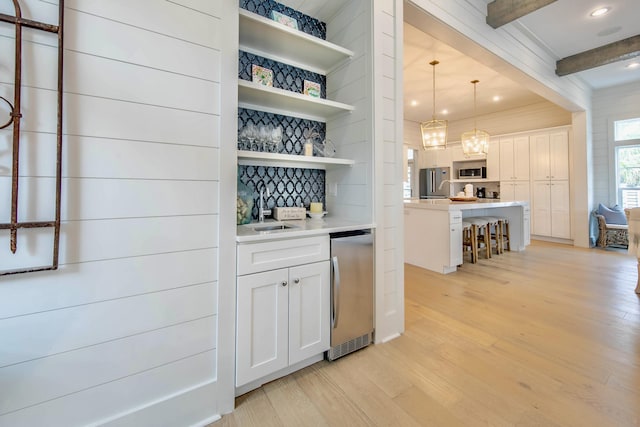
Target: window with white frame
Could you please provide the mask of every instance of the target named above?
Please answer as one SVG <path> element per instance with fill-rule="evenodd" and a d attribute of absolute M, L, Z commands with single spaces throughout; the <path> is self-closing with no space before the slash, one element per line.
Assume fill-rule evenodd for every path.
<path fill-rule="evenodd" d="M 414 177 L 416 176 L 415 169 L 415 164 L 414 149 L 408 148 L 405 147 L 407 160 L 406 164 L 407 170 L 406 169 L 405 179 L 403 182 L 403 198 L 412 198 L 413 194 L 417 194 L 414 187 Z"/>
<path fill-rule="evenodd" d="M 617 203 L 624 208 L 640 207 L 640 118 L 634 118 L 632 119 L 614 121 L 615 168 L 616 172 L 616 191 Z"/>

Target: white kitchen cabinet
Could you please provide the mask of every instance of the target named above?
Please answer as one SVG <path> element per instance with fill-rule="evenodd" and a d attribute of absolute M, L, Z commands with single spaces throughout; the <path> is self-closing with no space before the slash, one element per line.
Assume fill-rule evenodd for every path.
<path fill-rule="evenodd" d="M 568 134 L 565 130 L 559 132 L 547 133 L 531 136 L 530 143 L 531 171 L 533 180 L 548 180 L 552 179 L 559 180 L 565 180 L 569 179 L 569 163 Z"/>
<path fill-rule="evenodd" d="M 289 270 L 289 365 L 292 365 L 328 350 L 330 346 L 330 271 L 329 260 L 322 262 L 294 267 Z"/>
<path fill-rule="evenodd" d="M 530 201 L 530 181 L 500 181 L 500 201 Z"/>
<path fill-rule="evenodd" d="M 421 163 L 421 168 L 446 167 L 451 167 L 451 154 L 452 154 L 450 149 L 430 149 L 422 151 L 421 155 L 422 159 L 420 163 Z"/>
<path fill-rule="evenodd" d="M 499 139 L 490 139 L 489 151 L 486 157 L 486 161 L 487 175 L 486 179 L 489 181 L 500 181 L 500 146 Z"/>
<path fill-rule="evenodd" d="M 450 231 L 449 240 L 449 265 L 454 266 L 463 264 L 463 255 L 461 243 L 462 241 L 462 212 L 449 212 L 449 227 Z"/>
<path fill-rule="evenodd" d="M 570 226 L 569 182 L 565 180 L 546 180 L 542 181 L 534 181 L 533 186 L 532 211 L 532 231 L 534 235 L 561 238 L 568 239 L 571 237 Z"/>
<path fill-rule="evenodd" d="M 329 349 L 330 329 L 329 236 L 317 236 L 241 244 L 237 246 L 238 271 L 236 297 L 237 314 L 236 323 L 236 387 L 248 385 L 261 379 L 324 352 Z"/>
<path fill-rule="evenodd" d="M 462 241 L 462 214 L 460 210 L 453 211 L 405 208 L 404 214 L 405 222 L 404 233 L 405 255 L 405 262 L 445 274 L 455 272 L 458 265 L 463 264 Z"/>
<path fill-rule="evenodd" d="M 236 386 L 240 386 L 286 367 L 288 363 L 288 277 L 288 269 L 282 269 L 238 277 L 237 282 L 236 358 Z"/>
<path fill-rule="evenodd" d="M 529 136 L 517 136 L 515 137 L 508 137 L 500 138 L 499 145 L 500 160 L 499 161 L 499 175 L 501 181 L 522 180 L 529 180 L 529 161 L 530 157 L 529 150 Z"/>
<path fill-rule="evenodd" d="M 237 281 L 236 386 L 242 386 L 328 350 L 330 342 L 330 307 L 329 260 L 312 264 L 240 276 Z"/>
<path fill-rule="evenodd" d="M 533 181 L 532 214 L 532 231 L 534 235 L 567 239 L 571 238 L 570 221 L 569 184 L 569 155 L 568 132 L 563 130 L 532 135 L 530 143 L 531 164 Z"/>

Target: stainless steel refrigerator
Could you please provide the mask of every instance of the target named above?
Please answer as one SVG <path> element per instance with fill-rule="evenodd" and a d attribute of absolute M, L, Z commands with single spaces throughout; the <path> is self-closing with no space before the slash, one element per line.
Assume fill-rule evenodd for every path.
<path fill-rule="evenodd" d="M 359 230 L 350 232 L 330 233 L 331 251 L 331 348 L 327 351 L 326 359 L 333 360 L 369 345 L 373 340 L 374 326 L 373 322 L 374 292 L 374 272 L 373 235 L 371 230 Z"/>
<path fill-rule="evenodd" d="M 443 168 L 432 168 L 420 169 L 419 174 L 419 193 L 420 199 L 442 198 L 446 198 L 450 196 L 450 190 L 449 186 L 442 182 L 451 179 L 450 174 L 450 169 L 448 166 Z"/>

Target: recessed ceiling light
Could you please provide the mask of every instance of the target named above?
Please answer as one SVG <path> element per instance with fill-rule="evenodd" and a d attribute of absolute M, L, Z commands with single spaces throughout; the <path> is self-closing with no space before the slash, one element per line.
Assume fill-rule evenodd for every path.
<path fill-rule="evenodd" d="M 494 102 L 497 102 L 501 100 L 501 97 L 497 95 L 492 98 Z"/>
<path fill-rule="evenodd" d="M 446 109 L 445 109 L 441 111 L 441 114 L 445 115 L 448 114 L 448 110 Z"/>
<path fill-rule="evenodd" d="M 590 14 L 591 17 L 599 17 L 604 15 L 610 11 L 611 9 L 611 7 L 600 7 L 602 8 L 598 8 L 592 11 Z"/>
<path fill-rule="evenodd" d="M 626 68 L 633 69 L 640 67 L 640 63 L 636 62 L 635 62 L 628 64 L 626 67 Z"/>
<path fill-rule="evenodd" d="M 412 106 L 416 106 L 418 105 L 418 101 L 416 100 L 412 100 L 410 104 Z"/>

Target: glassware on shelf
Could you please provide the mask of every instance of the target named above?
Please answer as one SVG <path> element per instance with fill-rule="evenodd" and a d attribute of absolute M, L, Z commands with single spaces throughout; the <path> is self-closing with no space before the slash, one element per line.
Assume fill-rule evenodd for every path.
<path fill-rule="evenodd" d="M 280 145 L 282 141 L 283 137 L 283 133 L 282 126 L 277 126 L 273 128 L 271 135 L 272 143 L 271 148 L 271 152 L 277 153 L 280 149 Z"/>
<path fill-rule="evenodd" d="M 248 150 L 253 150 L 255 146 L 254 147 L 254 143 L 258 137 L 258 130 L 256 126 L 252 123 L 248 123 L 246 127 L 245 128 L 246 131 L 247 147 Z"/>

